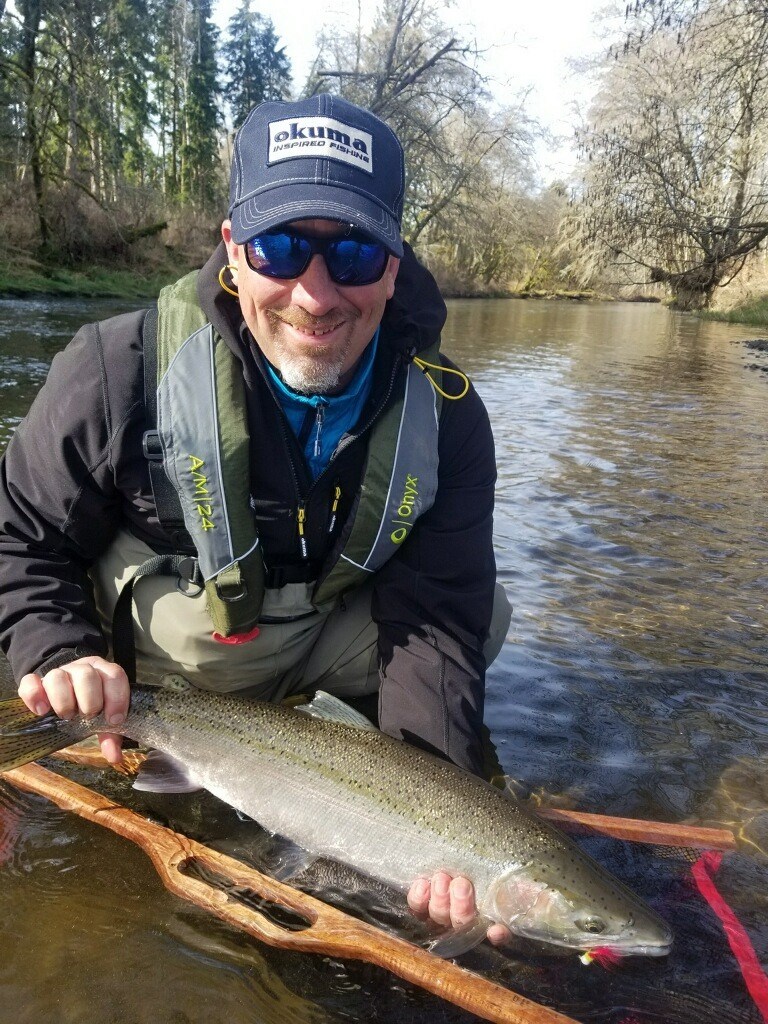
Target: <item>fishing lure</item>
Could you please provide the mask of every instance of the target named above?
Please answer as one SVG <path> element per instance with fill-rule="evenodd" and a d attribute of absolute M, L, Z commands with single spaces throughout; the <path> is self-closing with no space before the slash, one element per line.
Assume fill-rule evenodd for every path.
<path fill-rule="evenodd" d="M 587 966 L 594 962 L 607 969 L 613 969 L 620 963 L 623 958 L 622 954 L 616 950 L 609 947 L 597 947 L 580 955 L 579 959 L 581 963 Z"/>

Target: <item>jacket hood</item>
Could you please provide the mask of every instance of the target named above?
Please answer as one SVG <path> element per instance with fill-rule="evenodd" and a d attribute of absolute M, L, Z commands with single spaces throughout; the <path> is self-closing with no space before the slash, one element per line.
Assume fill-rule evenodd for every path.
<path fill-rule="evenodd" d="M 406 355 L 412 355 L 424 350 L 440 340 L 440 336 L 447 316 L 447 308 L 433 276 L 417 259 L 409 244 L 404 242 L 404 254 L 395 283 L 395 293 L 386 305 L 382 323 L 382 336 L 393 349 Z"/>
<path fill-rule="evenodd" d="M 404 253 L 396 280 L 394 296 L 387 302 L 381 324 L 381 341 L 394 351 L 409 357 L 429 347 L 438 341 L 447 316 L 446 306 L 433 276 L 416 258 L 409 244 L 404 242 Z M 197 288 L 200 304 L 216 330 L 235 350 L 239 349 L 239 339 L 242 317 L 238 302 L 221 288 L 218 278 L 221 268 L 227 264 L 226 247 L 222 241 L 199 273 Z"/>

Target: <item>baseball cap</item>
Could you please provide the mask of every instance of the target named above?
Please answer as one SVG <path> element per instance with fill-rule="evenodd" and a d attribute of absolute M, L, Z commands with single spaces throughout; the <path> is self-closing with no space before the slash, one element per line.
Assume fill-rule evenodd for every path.
<path fill-rule="evenodd" d="M 253 108 L 236 135 L 231 176 L 229 213 L 233 240 L 241 245 L 257 234 L 284 223 L 304 218 L 321 218 L 344 221 L 382 242 L 391 253 L 401 258 L 403 249 L 400 231 L 405 183 L 403 150 L 393 130 L 371 112 L 331 94 L 320 94 L 295 102 L 267 101 Z"/>

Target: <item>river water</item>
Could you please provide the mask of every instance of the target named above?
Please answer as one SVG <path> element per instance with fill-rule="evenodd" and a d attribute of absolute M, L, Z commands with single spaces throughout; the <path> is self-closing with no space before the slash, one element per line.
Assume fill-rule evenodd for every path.
<path fill-rule="evenodd" d="M 765 962 L 768 955 L 766 896 L 768 836 L 768 598 L 768 484 L 765 461 L 768 438 L 768 356 L 742 344 L 760 333 L 749 328 L 705 322 L 652 305 L 453 300 L 443 347 L 467 370 L 487 404 L 495 432 L 499 470 L 495 533 L 499 574 L 515 607 L 509 637 L 488 675 L 486 719 L 503 768 L 533 800 L 630 817 L 729 826 L 740 835 L 740 851 L 727 856 L 717 880 Z M 108 833 L 7 788 L 0 795 L 0 1022 L 151 1022 L 254 1024 L 359 1020 L 433 1022 L 471 1019 L 373 970 L 322 958 L 267 950 L 165 893 L 141 852 Z M 639 961 L 611 975 L 525 956 L 487 965 L 505 982 L 583 1020 L 617 1024 L 759 1021 L 715 919 L 687 878 L 684 860 L 604 840 L 593 851 L 669 916 L 682 939 L 666 963 Z M 81 323 L 119 310 L 115 302 L 0 301 L 0 441 L 3 445 L 41 384 L 51 357 Z"/>

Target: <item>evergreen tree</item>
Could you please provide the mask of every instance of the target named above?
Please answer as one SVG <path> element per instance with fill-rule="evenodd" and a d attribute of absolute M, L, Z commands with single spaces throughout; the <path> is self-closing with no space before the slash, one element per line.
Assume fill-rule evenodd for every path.
<path fill-rule="evenodd" d="M 108 63 L 109 110 L 112 117 L 113 153 L 122 178 L 134 185 L 147 185 L 151 179 L 154 160 L 148 138 L 154 108 L 149 95 L 149 85 L 152 69 L 152 43 L 150 14 L 146 0 L 112 0 L 102 24 L 101 34 Z"/>
<path fill-rule="evenodd" d="M 181 181 L 183 197 L 194 200 L 204 206 L 215 202 L 221 189 L 221 168 L 219 160 L 219 142 L 217 133 L 219 117 L 216 101 L 218 90 L 216 78 L 216 47 L 218 32 L 211 22 L 211 0 L 189 0 L 190 14 L 187 42 L 189 50 L 189 70 L 186 95 L 183 109 L 184 131 Z"/>
<path fill-rule="evenodd" d="M 167 198 L 176 198 L 181 190 L 181 152 L 183 140 L 183 123 L 182 112 L 188 71 L 186 50 L 184 44 L 188 11 L 188 0 L 152 0 L 152 13 L 155 26 L 154 41 L 155 56 L 154 77 L 154 88 L 157 110 L 157 130 L 163 194 Z"/>
<path fill-rule="evenodd" d="M 229 104 L 234 127 L 239 127 L 253 106 L 265 100 L 278 100 L 286 98 L 290 92 L 291 74 L 290 63 L 275 31 L 272 21 L 251 8 L 251 0 L 243 0 L 240 9 L 229 21 L 228 30 L 229 40 L 223 48 L 227 77 Z"/>
<path fill-rule="evenodd" d="M 50 232 L 50 227 L 46 209 L 46 184 L 43 162 L 44 129 L 38 114 L 39 80 L 39 38 L 41 33 L 43 13 L 42 0 L 19 0 L 19 14 L 21 26 L 18 55 L 15 62 L 22 85 L 22 92 L 20 126 L 25 152 L 25 165 L 21 172 L 25 175 L 28 168 L 31 173 L 35 207 L 42 250 L 47 248 Z"/>
<path fill-rule="evenodd" d="M 24 100 L 24 82 L 20 72 L 18 56 L 21 50 L 21 42 L 22 30 L 18 20 L 9 17 L 4 19 L 0 16 L 0 143 L 2 155 L 0 163 L 0 181 L 12 183 L 18 177 L 20 168 L 24 166 L 25 160 L 23 140 Z"/>
<path fill-rule="evenodd" d="M 153 0 L 156 29 L 155 91 L 158 119 L 158 132 L 164 194 L 168 197 L 207 205 L 218 199 L 222 183 L 219 156 L 216 53 L 218 33 L 211 20 L 211 0 Z"/>

